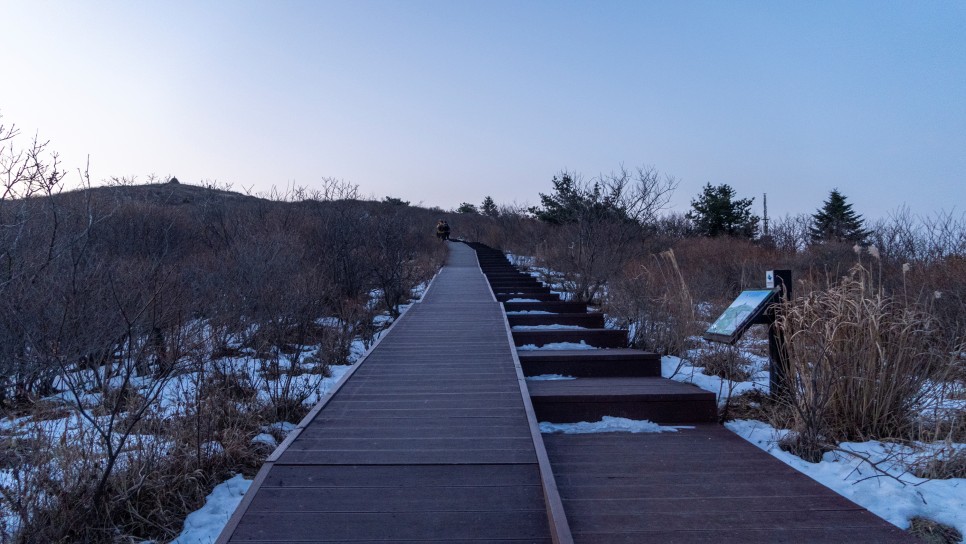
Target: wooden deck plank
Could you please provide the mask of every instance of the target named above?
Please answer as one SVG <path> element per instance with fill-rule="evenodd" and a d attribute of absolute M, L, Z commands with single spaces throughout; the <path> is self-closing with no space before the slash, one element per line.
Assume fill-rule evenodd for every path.
<path fill-rule="evenodd" d="M 577 533 L 602 533 L 619 528 L 619 532 L 641 532 L 659 528 L 666 531 L 677 531 L 693 529 L 698 522 L 703 530 L 724 530 L 736 527 L 772 527 L 784 530 L 807 529 L 819 529 L 827 527 L 850 528 L 869 530 L 882 527 L 882 520 L 862 509 L 835 510 L 790 510 L 778 511 L 736 510 L 721 512 L 695 512 L 689 508 L 685 511 L 670 512 L 666 511 L 652 512 L 640 511 L 629 514 L 595 513 L 573 513 L 568 516 L 572 530 Z"/>
<path fill-rule="evenodd" d="M 544 510 L 514 512 L 451 512 L 447 511 L 419 512 L 358 513 L 292 512 L 249 512 L 232 536 L 231 542 L 263 541 L 286 542 L 308 542 L 320 540 L 322 534 L 327 541 L 352 541 L 361 539 L 394 541 L 405 540 L 467 540 L 475 538 L 502 539 L 547 539 L 547 520 Z"/>
<path fill-rule="evenodd" d="M 565 504 L 578 510 L 606 512 L 612 514 L 636 514 L 640 512 L 658 513 L 663 512 L 678 513 L 689 509 L 704 512 L 756 511 L 767 512 L 834 510 L 842 510 L 842 504 L 838 499 L 827 495 L 800 495 L 787 494 L 778 496 L 730 496 L 699 498 L 671 498 L 667 497 L 627 499 L 565 499 Z M 857 505 L 852 509 L 861 509 Z"/>
<path fill-rule="evenodd" d="M 337 437 L 304 438 L 293 444 L 289 451 L 333 450 L 398 451 L 412 452 L 453 450 L 457 451 L 462 450 L 469 451 L 481 449 L 520 450 L 528 450 L 533 447 L 529 435 L 521 438 L 497 437 L 483 438 L 479 437 L 467 438 L 442 437 L 435 436 L 426 438 L 404 437 L 355 438 Z"/>
<path fill-rule="evenodd" d="M 330 426 L 314 427 L 309 431 L 304 431 L 300 438 L 307 440 L 326 437 L 343 438 L 407 438 L 411 439 L 436 438 L 445 430 L 445 435 L 449 438 L 465 438 L 478 439 L 501 438 L 530 438 L 529 434 L 520 429 L 519 425 L 497 425 L 473 427 L 462 426 L 444 427 L 439 425 L 427 426 L 404 426 L 392 425 L 374 426 L 370 425 L 362 426 Z"/>
<path fill-rule="evenodd" d="M 279 463 L 292 465 L 341 464 L 368 464 L 372 465 L 389 464 L 505 464 L 536 463 L 536 458 L 532 449 L 521 450 L 517 449 L 481 449 L 447 449 L 410 451 L 388 450 L 373 451 L 367 450 L 288 450 L 280 456 Z"/>
<path fill-rule="evenodd" d="M 539 485 L 540 477 L 536 465 L 528 464 L 482 465 L 331 465 L 299 466 L 276 465 L 269 472 L 263 484 L 264 488 L 279 487 L 293 488 L 312 487 L 371 487 L 375 488 L 396 487 L 447 487 L 462 486 L 477 487 L 518 485 L 525 486 Z"/>
<path fill-rule="evenodd" d="M 575 541 L 604 544 L 766 544 L 787 543 L 810 544 L 816 543 L 827 544 L 839 543 L 844 544 L 881 544 L 883 538 L 891 539 L 904 538 L 902 531 L 897 528 L 887 533 L 877 531 L 870 534 L 863 529 L 828 527 L 819 528 L 775 529 L 737 528 L 733 527 L 709 529 L 705 530 L 693 527 L 685 530 L 663 530 L 659 528 L 650 531 L 619 533 L 610 532 L 602 533 L 575 533 Z M 696 521 L 693 525 L 700 526 Z"/>
<path fill-rule="evenodd" d="M 420 409 L 416 408 L 400 409 L 393 408 L 375 409 L 354 409 L 343 407 L 330 411 L 329 416 L 344 415 L 348 417 L 360 418 L 391 417 L 402 419 L 410 418 L 414 419 L 425 418 L 431 418 L 436 419 L 440 417 L 457 418 L 469 418 L 489 417 L 502 418 L 511 417 L 518 414 L 518 410 L 514 408 L 490 408 L 484 412 L 478 409 Z"/>
<path fill-rule="evenodd" d="M 294 493 L 286 488 L 263 489 L 252 504 L 250 511 L 257 512 L 434 512 L 442 511 L 461 512 L 517 512 L 520 504 L 530 511 L 543 511 L 541 486 L 537 484 L 529 486 L 521 486 L 514 482 L 510 485 L 481 487 L 451 486 L 423 487 L 424 486 L 374 488 L 370 487 L 356 488 L 342 486 L 325 488 L 313 488 Z M 373 491 L 379 494 L 380 501 L 372 501 Z"/>
<path fill-rule="evenodd" d="M 352 544 L 373 544 L 400 543 L 413 543 L 432 542 L 451 543 L 486 544 L 552 544 L 553 540 L 549 538 L 523 539 L 490 539 L 484 538 L 456 539 L 445 537 L 440 539 L 429 539 L 425 538 L 411 539 L 394 538 L 387 540 L 351 540 Z M 246 540 L 246 544 L 277 544 L 278 541 L 256 540 Z M 321 544 L 331 542 L 331 541 L 315 539 L 317 540 L 303 540 L 299 542 L 307 544 Z"/>

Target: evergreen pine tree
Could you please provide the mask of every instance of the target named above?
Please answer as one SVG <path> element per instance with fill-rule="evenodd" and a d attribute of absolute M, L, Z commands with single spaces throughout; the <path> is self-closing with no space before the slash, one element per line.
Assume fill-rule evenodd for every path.
<path fill-rule="evenodd" d="M 470 203 L 462 202 L 455 212 L 462 214 L 477 214 L 479 213 L 475 205 Z"/>
<path fill-rule="evenodd" d="M 713 187 L 708 182 L 700 196 L 691 202 L 693 210 L 687 213 L 686 218 L 693 222 L 696 232 L 702 235 L 712 237 L 723 235 L 751 238 L 756 237 L 759 226 L 759 217 L 751 214 L 751 207 L 754 199 L 736 199 L 736 193 L 727 183 Z"/>
<path fill-rule="evenodd" d="M 480 212 L 484 215 L 491 217 L 496 217 L 499 215 L 499 211 L 492 197 L 490 196 L 486 196 L 483 201 L 480 207 Z"/>
<path fill-rule="evenodd" d="M 812 217 L 813 223 L 809 230 L 813 243 L 832 242 L 862 243 L 869 234 L 863 227 L 863 218 L 852 210 L 852 204 L 846 202 L 846 197 L 840 193 L 834 188 L 821 208 Z"/>

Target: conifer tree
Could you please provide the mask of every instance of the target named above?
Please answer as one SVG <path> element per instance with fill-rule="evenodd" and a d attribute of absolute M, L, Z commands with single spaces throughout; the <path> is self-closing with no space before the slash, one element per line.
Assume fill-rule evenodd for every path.
<path fill-rule="evenodd" d="M 846 197 L 840 193 L 834 188 L 821 208 L 812 217 L 813 223 L 810 229 L 811 238 L 813 243 L 833 242 L 862 243 L 869 234 L 863 227 L 864 220 L 852 208 L 852 204 L 846 202 Z"/>
<path fill-rule="evenodd" d="M 467 202 L 462 202 L 455 212 L 462 214 L 478 214 L 479 212 L 475 205 Z"/>
<path fill-rule="evenodd" d="M 499 211 L 492 197 L 490 196 L 486 196 L 483 201 L 480 207 L 480 212 L 484 215 L 491 217 L 496 217 L 499 215 Z"/>
<path fill-rule="evenodd" d="M 693 222 L 696 232 L 702 235 L 712 237 L 724 235 L 750 238 L 754 238 L 758 231 L 759 217 L 751 214 L 751 207 L 754 199 L 736 199 L 736 191 L 727 184 L 723 184 L 713 187 L 709 182 L 703 189 L 702 194 L 691 203 L 693 210 L 687 213 L 686 218 Z"/>

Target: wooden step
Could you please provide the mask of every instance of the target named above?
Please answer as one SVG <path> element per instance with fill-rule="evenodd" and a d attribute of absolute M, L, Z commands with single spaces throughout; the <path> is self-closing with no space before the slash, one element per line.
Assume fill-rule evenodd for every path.
<path fill-rule="evenodd" d="M 579 326 L 589 328 L 604 328 L 605 325 L 604 314 L 597 312 L 591 313 L 553 314 L 527 314 L 509 315 L 507 316 L 510 326 L 568 325 Z"/>
<path fill-rule="evenodd" d="M 523 289 L 532 288 L 537 289 L 545 287 L 544 285 L 534 280 L 519 279 L 521 280 L 514 280 L 490 281 L 490 287 L 495 290 L 518 289 Z"/>
<path fill-rule="evenodd" d="M 552 292 L 549 287 L 528 286 L 522 287 L 506 287 L 494 288 L 491 286 L 495 294 L 519 294 L 523 295 L 530 294 L 548 294 Z"/>
<path fill-rule="evenodd" d="M 513 270 L 507 270 L 505 271 L 495 271 L 484 274 L 489 281 L 494 281 L 510 279 L 518 279 L 522 278 L 536 280 L 538 279 L 529 274 Z"/>
<path fill-rule="evenodd" d="M 540 283 L 537 279 L 530 275 L 518 272 L 512 272 L 508 271 L 504 272 L 485 274 L 489 282 L 510 281 L 514 281 L 523 279 Z"/>
<path fill-rule="evenodd" d="M 583 421 L 599 421 L 603 416 L 622 417 L 665 424 L 684 424 L 717 421 L 717 407 L 715 394 L 702 390 L 695 386 L 657 377 L 603 377 L 599 378 L 580 378 L 573 380 L 528 381 L 527 385 L 538 420 L 559 423 L 569 423 Z"/>
<path fill-rule="evenodd" d="M 549 293 L 524 293 L 526 294 L 514 293 L 512 294 L 499 292 L 496 295 L 496 299 L 500 302 L 505 302 L 516 299 L 519 300 L 535 300 L 543 302 L 548 301 L 559 301 L 560 299 L 559 294 Z"/>
<path fill-rule="evenodd" d="M 615 349 L 581 350 L 530 350 L 518 351 L 518 357 L 525 375 L 530 376 L 553 374 L 576 377 L 661 377 L 661 360 L 658 354 L 627 348 L 617 348 Z"/>
<path fill-rule="evenodd" d="M 502 265 L 493 264 L 491 265 L 486 265 L 481 267 L 485 275 L 489 276 L 490 275 L 519 274 L 523 274 L 523 272 L 508 264 L 504 266 Z"/>
<path fill-rule="evenodd" d="M 503 305 L 506 312 L 525 311 L 544 311 L 554 313 L 579 313 L 586 312 L 587 307 L 586 303 L 567 301 L 560 301 L 556 302 L 504 302 Z"/>
<path fill-rule="evenodd" d="M 511 330 L 516 346 L 531 345 L 542 346 L 547 344 L 564 342 L 583 343 L 599 348 L 622 348 L 627 347 L 627 331 L 616 329 L 551 329 L 547 330 Z"/>

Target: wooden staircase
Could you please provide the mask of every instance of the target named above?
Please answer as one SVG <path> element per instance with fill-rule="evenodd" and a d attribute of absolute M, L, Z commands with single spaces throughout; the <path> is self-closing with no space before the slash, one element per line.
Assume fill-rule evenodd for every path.
<path fill-rule="evenodd" d="M 557 374 L 575 379 L 529 381 L 528 389 L 538 420 L 559 423 L 600 420 L 604 416 L 645 419 L 658 423 L 690 423 L 713 422 L 718 419 L 715 395 L 688 384 L 678 383 L 661 377 L 661 363 L 658 355 L 627 347 L 627 330 L 605 328 L 603 313 L 589 312 L 585 303 L 564 301 L 535 278 L 516 269 L 501 252 L 479 244 L 469 244 L 476 250 L 480 265 L 498 301 L 503 303 L 516 347 L 540 347 L 558 343 L 585 344 L 589 349 L 518 349 L 518 357 L 526 376 Z"/>

